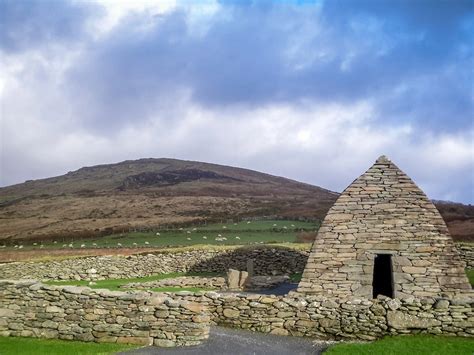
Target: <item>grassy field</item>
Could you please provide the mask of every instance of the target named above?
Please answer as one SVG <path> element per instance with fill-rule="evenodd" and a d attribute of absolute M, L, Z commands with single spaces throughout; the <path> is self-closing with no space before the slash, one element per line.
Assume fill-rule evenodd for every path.
<path fill-rule="evenodd" d="M 80 239 L 72 241 L 62 242 L 58 241 L 19 245 L 6 247 L 4 250 L 58 249 L 105 248 L 133 248 L 185 246 L 202 244 L 209 245 L 237 245 L 279 243 L 291 243 L 296 242 L 296 236 L 301 231 L 316 231 L 319 227 L 319 223 L 304 222 L 284 220 L 270 220 L 268 221 L 257 221 L 233 223 L 228 223 L 193 226 L 169 230 L 159 230 L 151 232 L 134 232 L 111 235 L 94 239 Z"/>
<path fill-rule="evenodd" d="M 51 285 L 64 285 L 85 286 L 96 289 L 104 289 L 126 291 L 131 289 L 124 289 L 119 287 L 121 286 L 130 283 L 154 281 L 179 277 L 184 276 L 199 276 L 204 277 L 217 276 L 220 274 L 214 273 L 169 273 L 167 274 L 159 274 L 151 276 L 138 278 L 118 279 L 111 279 L 95 281 L 95 284 L 89 285 L 89 281 L 82 280 L 78 281 L 71 280 L 63 281 L 47 281 L 44 283 Z M 210 289 L 206 289 L 191 287 L 184 288 L 174 287 L 163 287 L 161 288 L 151 288 L 150 291 L 163 292 L 168 292 L 189 291 L 194 292 L 211 290 Z"/>
<path fill-rule="evenodd" d="M 474 352 L 474 339 L 458 337 L 452 337 L 425 335 L 411 335 L 407 336 L 387 337 L 377 341 L 369 343 L 343 343 L 332 346 L 323 353 L 326 355 L 370 355 L 374 354 L 381 355 L 403 355 L 407 354 L 426 355 L 472 355 Z"/>
<path fill-rule="evenodd" d="M 60 355 L 68 354 L 81 355 L 97 355 L 114 354 L 120 351 L 125 351 L 138 347 L 135 345 L 130 345 L 103 343 L 94 343 L 74 341 L 55 340 L 30 338 L 10 337 L 0 337 L 0 354 L 5 355 L 26 355 L 37 354 Z"/>
<path fill-rule="evenodd" d="M 470 283 L 474 288 L 474 269 L 466 269 L 466 273 L 470 282 Z"/>

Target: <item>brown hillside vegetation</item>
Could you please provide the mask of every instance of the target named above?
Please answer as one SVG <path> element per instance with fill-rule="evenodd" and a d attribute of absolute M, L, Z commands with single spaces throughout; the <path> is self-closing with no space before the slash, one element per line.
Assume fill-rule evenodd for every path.
<path fill-rule="evenodd" d="M 132 228 L 145 228 L 221 220 L 260 216 L 278 216 L 292 219 L 299 218 L 322 219 L 337 197 L 337 193 L 315 186 L 250 170 L 207 163 L 169 159 L 142 159 L 114 164 L 87 167 L 56 177 L 31 181 L 7 187 L 0 188 L 0 239 L 9 242 L 19 239 L 64 239 L 88 237 L 126 231 Z M 437 201 L 436 205 L 447 222 L 453 237 L 459 240 L 474 240 L 474 207 L 455 203 Z"/>
<path fill-rule="evenodd" d="M 0 239 L 44 239 L 94 236 L 133 228 L 186 223 L 253 216 L 277 215 L 290 218 L 322 218 L 339 194 L 325 189 L 283 178 L 244 169 L 205 163 L 167 159 L 143 159 L 115 164 L 86 167 L 62 176 L 32 181 L 0 189 Z"/>

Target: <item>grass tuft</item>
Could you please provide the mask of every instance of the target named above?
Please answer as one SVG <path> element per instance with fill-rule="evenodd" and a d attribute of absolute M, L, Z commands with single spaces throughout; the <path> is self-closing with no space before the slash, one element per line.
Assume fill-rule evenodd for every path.
<path fill-rule="evenodd" d="M 37 354 L 60 355 L 68 354 L 81 355 L 99 355 L 114 354 L 118 352 L 137 348 L 137 345 L 131 345 L 104 343 L 99 343 L 59 340 L 15 337 L 0 337 L 0 353 L 3 355 L 26 355 Z"/>
<path fill-rule="evenodd" d="M 375 354 L 380 355 L 403 355 L 407 354 L 426 355 L 446 355 L 450 354 L 463 355 L 472 355 L 474 351 L 474 340 L 469 338 L 426 335 L 407 335 L 403 336 L 386 337 L 380 340 L 375 341 L 371 343 L 343 343 L 332 346 L 324 352 L 324 355 L 371 355 Z"/>
<path fill-rule="evenodd" d="M 474 269 L 466 269 L 466 273 L 468 278 L 471 285 L 472 286 L 474 287 Z"/>
<path fill-rule="evenodd" d="M 221 275 L 216 273 L 169 273 L 167 274 L 159 274 L 145 277 L 122 279 L 110 279 L 93 281 L 96 283 L 89 286 L 90 281 L 84 280 L 77 281 L 73 280 L 57 281 L 44 281 L 44 283 L 49 285 L 64 286 L 68 285 L 75 286 L 86 286 L 95 289 L 107 289 L 117 291 L 131 291 L 135 289 L 123 288 L 119 287 L 129 283 L 141 283 L 185 276 L 191 276 L 212 277 Z M 163 287 L 161 288 L 153 288 L 152 291 L 161 292 L 167 292 L 190 291 L 194 292 L 210 290 L 211 289 L 196 288 L 190 287 L 186 288 L 172 287 Z M 144 288 L 139 290 L 145 290 Z"/>

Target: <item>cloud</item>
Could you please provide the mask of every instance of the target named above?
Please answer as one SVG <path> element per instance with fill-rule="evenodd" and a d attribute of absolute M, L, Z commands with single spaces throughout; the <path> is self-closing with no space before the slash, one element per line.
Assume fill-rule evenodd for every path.
<path fill-rule="evenodd" d="M 68 74 L 68 88 L 80 107 L 90 107 L 83 112 L 84 119 L 92 122 L 91 129 L 105 129 L 135 120 L 148 119 L 150 113 L 185 93 L 201 104 L 212 107 L 235 105 L 255 106 L 304 100 L 316 102 L 353 102 L 368 97 L 377 98 L 381 125 L 387 120 L 413 122 L 421 126 L 441 130 L 449 129 L 456 130 L 464 125 L 466 113 L 474 112 L 473 102 L 469 94 L 473 79 L 472 71 L 466 70 L 472 58 L 469 33 L 473 17 L 459 5 L 445 10 L 443 1 L 438 9 L 431 9 L 430 15 L 422 15 L 429 3 L 421 2 L 411 10 L 407 2 L 395 1 L 387 9 L 367 0 L 357 7 L 352 1 L 343 6 L 335 2 L 305 6 L 276 5 L 272 3 L 222 6 L 203 16 L 205 20 L 189 22 L 189 9 L 177 7 L 160 16 L 153 16 L 149 13 L 133 14 L 119 24 L 113 34 L 91 44 L 81 60 L 81 64 Z M 204 22 L 206 27 L 197 31 L 192 24 Z M 446 12 L 446 22 L 441 24 L 438 12 Z M 444 123 L 447 119 L 452 120 L 448 128 Z M 84 101 L 94 105 L 84 105 L 81 99 L 84 95 Z"/>
<path fill-rule="evenodd" d="M 29 0 L 0 0 L 0 50 L 7 52 L 16 52 L 40 48 L 57 42 L 64 43 L 79 40 L 83 37 L 86 32 L 88 21 L 102 13 L 101 8 L 88 2 L 75 2 L 56 0 L 45 0 L 41 1 Z"/>
<path fill-rule="evenodd" d="M 9 26 L 2 34 L 0 88 L 2 107 L 1 184 L 6 185 L 27 179 L 60 174 L 83 166 L 146 157 L 177 157 L 240 166 L 285 176 L 340 191 L 367 168 L 380 154 L 387 154 L 434 198 L 472 202 L 474 159 L 473 154 L 472 45 L 469 38 L 473 28 L 472 4 L 460 1 L 451 6 L 446 2 L 413 2 L 393 0 L 382 5 L 375 1 L 327 1 L 301 5 L 269 2 L 184 4 L 171 2 L 161 7 L 152 1 L 125 3 L 116 8 L 108 2 L 50 2 L 51 11 L 41 2 L 0 2 L 10 12 L 0 20 Z M 49 13 L 58 15 L 50 22 Z"/>

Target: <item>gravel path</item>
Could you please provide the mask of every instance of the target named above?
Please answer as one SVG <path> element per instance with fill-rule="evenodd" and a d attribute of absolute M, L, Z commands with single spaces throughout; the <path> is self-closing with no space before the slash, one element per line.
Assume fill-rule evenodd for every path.
<path fill-rule="evenodd" d="M 309 339 L 297 337 L 283 336 L 279 336 L 248 331 L 221 327 L 211 327 L 210 338 L 201 345 L 191 347 L 169 348 L 148 347 L 121 353 L 120 354 L 126 355 L 177 354 L 216 355 L 224 355 L 228 354 L 235 355 L 289 355 L 287 354 L 295 355 L 320 354 L 327 347 L 323 344 L 315 344 Z"/>

